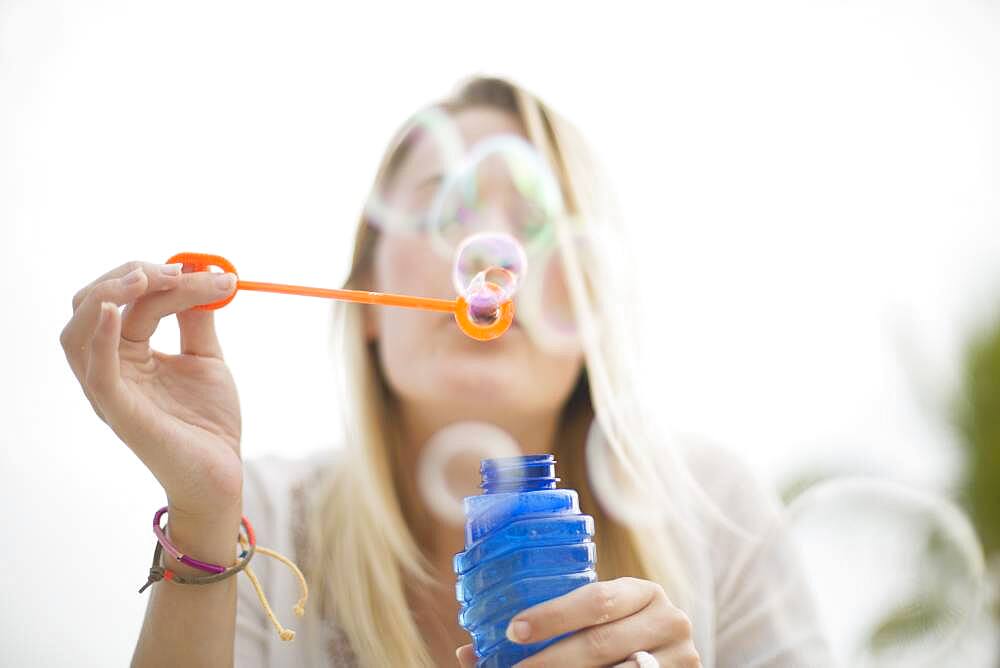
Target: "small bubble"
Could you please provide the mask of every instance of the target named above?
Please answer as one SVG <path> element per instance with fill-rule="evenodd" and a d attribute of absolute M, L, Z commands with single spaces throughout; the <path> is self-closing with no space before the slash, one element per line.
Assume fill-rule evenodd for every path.
<path fill-rule="evenodd" d="M 463 240 L 456 251 L 453 267 L 452 280 L 456 292 L 470 298 L 482 283 L 496 285 L 501 291 L 500 300 L 508 299 L 514 295 L 527 270 L 527 257 L 521 244 L 511 235 L 493 232 L 472 235 Z"/>
<path fill-rule="evenodd" d="M 500 318 L 500 305 L 504 295 L 501 288 L 494 284 L 486 283 L 486 272 L 479 272 L 465 293 L 470 319 L 478 325 L 491 325 Z"/>

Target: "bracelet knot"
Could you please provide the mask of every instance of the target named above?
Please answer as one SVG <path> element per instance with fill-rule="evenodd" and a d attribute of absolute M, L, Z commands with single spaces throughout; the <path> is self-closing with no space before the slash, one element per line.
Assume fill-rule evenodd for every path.
<path fill-rule="evenodd" d="M 139 593 L 141 593 L 153 584 L 163 579 L 164 575 L 164 568 L 161 566 L 152 566 L 150 570 L 147 582 L 140 588 Z"/>

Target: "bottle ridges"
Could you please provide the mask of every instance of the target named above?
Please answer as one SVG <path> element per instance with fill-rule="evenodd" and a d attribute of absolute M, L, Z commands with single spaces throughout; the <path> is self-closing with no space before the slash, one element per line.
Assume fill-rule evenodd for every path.
<path fill-rule="evenodd" d="M 459 623 L 470 633 L 478 659 L 477 667 L 509 666 L 562 638 L 526 645 L 511 643 L 505 636 L 507 626 L 515 613 L 596 580 L 596 546 L 593 542 L 594 518 L 580 513 L 576 491 L 568 489 L 536 489 L 530 491 L 494 492 L 466 498 L 466 550 L 454 556 L 454 569 L 457 575 L 456 596 L 461 605 Z"/>

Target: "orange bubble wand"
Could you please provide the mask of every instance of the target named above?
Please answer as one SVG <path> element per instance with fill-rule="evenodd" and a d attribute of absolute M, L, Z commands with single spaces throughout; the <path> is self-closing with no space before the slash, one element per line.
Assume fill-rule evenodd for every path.
<path fill-rule="evenodd" d="M 216 310 L 231 302 L 239 290 L 247 290 L 328 298 L 359 303 L 420 309 L 438 312 L 453 313 L 459 328 L 467 335 L 477 340 L 486 341 L 499 338 L 513 323 L 514 308 L 512 299 L 508 298 L 498 304 L 497 313 L 492 322 L 479 323 L 471 316 L 469 303 L 462 294 L 453 300 L 344 289 L 330 289 L 241 280 L 233 264 L 224 257 L 203 253 L 181 252 L 166 260 L 168 264 L 179 263 L 193 267 L 197 271 L 209 271 L 212 266 L 237 276 L 236 290 L 228 297 L 219 301 L 193 307 L 200 310 Z M 503 290 L 494 283 L 487 283 L 486 287 L 499 294 Z"/>

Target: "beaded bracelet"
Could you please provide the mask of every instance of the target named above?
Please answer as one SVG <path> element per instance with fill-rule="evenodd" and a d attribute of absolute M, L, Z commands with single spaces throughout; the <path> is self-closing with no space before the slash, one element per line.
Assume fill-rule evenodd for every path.
<path fill-rule="evenodd" d="M 220 581 L 245 570 L 268 617 L 276 629 L 281 640 L 290 641 L 295 638 L 294 630 L 284 628 L 277 619 L 266 598 L 258 580 L 249 563 L 256 551 L 279 560 L 291 569 L 298 579 L 302 595 L 293 609 L 297 617 L 302 617 L 305 612 L 304 606 L 308 596 L 308 587 L 304 577 L 299 568 L 289 559 L 277 552 L 264 547 L 258 547 L 252 526 L 244 515 L 240 518 L 247 535 L 238 534 L 238 540 L 242 549 L 237 563 L 229 567 L 224 567 L 198 560 L 183 554 L 168 540 L 160 527 L 159 521 L 166 508 L 158 510 L 154 519 L 154 532 L 158 538 L 147 582 L 138 592 L 141 593 L 155 582 L 165 580 L 181 584 L 208 584 Z M 184 563 L 203 570 L 212 570 L 211 574 L 203 576 L 184 576 L 160 565 L 161 556 L 164 550 Z M 214 570 L 221 569 L 220 573 Z"/>

